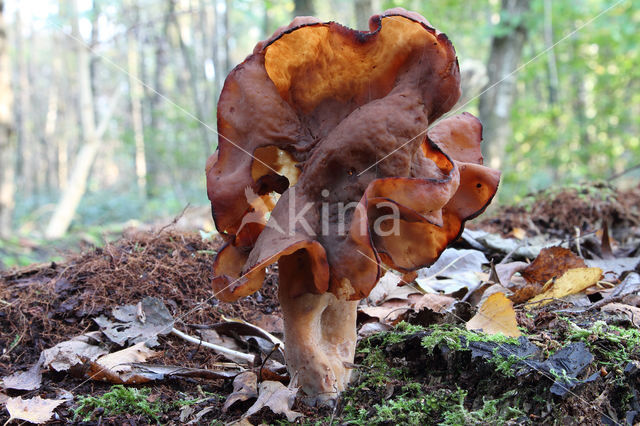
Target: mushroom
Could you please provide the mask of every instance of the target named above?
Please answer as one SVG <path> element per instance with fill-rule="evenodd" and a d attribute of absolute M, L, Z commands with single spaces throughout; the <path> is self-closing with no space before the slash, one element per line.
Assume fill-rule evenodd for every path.
<path fill-rule="evenodd" d="M 451 41 L 416 13 L 397 8 L 371 17 L 369 32 L 355 31 L 333 22 L 323 23 L 313 18 L 298 18 L 263 42 L 228 75 L 218 103 L 219 147 L 207 162 L 207 186 L 215 225 L 227 241 L 213 263 L 213 288 L 218 299 L 231 302 L 261 289 L 267 266 L 277 262 L 279 278 L 278 293 L 284 319 L 287 366 L 293 381 L 310 397 L 321 402 L 333 399 L 348 385 L 356 344 L 356 309 L 358 301 L 368 295 L 381 276 L 381 264 L 405 273 L 433 264 L 446 247 L 460 236 L 465 222 L 482 212 L 496 193 L 500 173 L 483 166 L 480 147 L 482 127 L 478 119 L 467 113 L 450 117 L 425 130 L 454 106 L 460 95 L 459 66 Z"/>

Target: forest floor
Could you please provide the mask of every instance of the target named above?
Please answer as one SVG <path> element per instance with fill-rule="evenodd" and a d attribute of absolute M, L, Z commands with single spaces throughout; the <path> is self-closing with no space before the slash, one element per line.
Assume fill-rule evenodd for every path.
<path fill-rule="evenodd" d="M 456 266 L 403 278 L 411 284 L 395 288 L 399 277 L 383 293 L 362 302 L 358 312 L 358 344 L 352 384 L 333 407 L 307 407 L 290 387 L 282 356 L 270 336 L 282 338 L 282 321 L 277 296 L 277 271 L 271 267 L 262 290 L 235 303 L 223 303 L 211 296 L 211 266 L 222 239 L 169 229 L 158 232 L 128 232 L 122 238 L 60 261 L 0 271 L 0 412 L 0 425 L 11 418 L 58 424 L 185 424 L 273 424 L 293 422 L 306 424 L 633 424 L 640 420 L 640 209 L 640 187 L 622 192 L 602 184 L 537 193 L 519 205 L 497 209 L 488 217 L 470 224 L 471 231 L 453 245 L 453 256 L 468 256 Z M 499 309 L 503 318 L 515 317 L 516 329 L 496 334 L 471 331 L 470 320 L 491 309 L 492 295 L 503 291 L 510 301 Z M 568 270 L 586 270 L 602 269 L 592 285 L 568 295 L 556 293 L 548 305 L 531 304 L 531 297 L 557 287 Z M 214 350 L 185 340 L 170 330 L 174 329 L 255 357 L 252 362 L 236 359 L 234 364 Z M 559 257 L 543 260 L 546 246 L 562 246 L 568 249 L 560 256 L 571 265 L 561 269 Z M 530 262 L 539 258 L 537 271 L 518 261 Z M 395 275 L 388 274 L 379 287 L 385 287 Z M 468 262 L 480 256 L 493 262 Z M 270 385 L 279 392 L 265 395 Z"/>

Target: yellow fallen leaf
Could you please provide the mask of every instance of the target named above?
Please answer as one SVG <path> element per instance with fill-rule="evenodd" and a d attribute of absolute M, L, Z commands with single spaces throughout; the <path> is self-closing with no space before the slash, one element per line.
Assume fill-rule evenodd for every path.
<path fill-rule="evenodd" d="M 521 228 L 517 227 L 514 227 L 511 232 L 514 237 L 519 240 L 522 240 L 527 237 L 526 236 L 527 234 L 525 230 Z"/>
<path fill-rule="evenodd" d="M 597 283 L 602 275 L 602 270 L 599 268 L 576 268 L 568 270 L 542 293 L 532 298 L 526 306 L 526 310 L 535 307 L 540 307 L 549 303 L 554 299 L 558 299 L 568 295 L 576 294 Z"/>
<path fill-rule="evenodd" d="M 481 330 L 485 333 L 490 334 L 496 334 L 501 333 L 510 337 L 519 337 L 521 333 L 517 326 L 516 314 L 513 308 L 513 304 L 502 292 L 493 294 L 487 298 L 473 318 L 466 323 L 466 330 Z"/>
<path fill-rule="evenodd" d="M 24 420 L 32 423 L 39 424 L 45 423 L 52 418 L 54 409 L 65 401 L 61 400 L 42 399 L 41 397 L 37 396 L 34 398 L 24 400 L 20 397 L 14 398 L 9 398 L 6 403 L 6 408 L 10 415 L 10 419 L 5 424 L 9 423 L 10 420 Z"/>

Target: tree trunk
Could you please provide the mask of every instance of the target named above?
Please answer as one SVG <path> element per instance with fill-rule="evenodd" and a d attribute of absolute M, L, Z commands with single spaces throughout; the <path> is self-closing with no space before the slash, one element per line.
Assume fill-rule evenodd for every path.
<path fill-rule="evenodd" d="M 548 82 L 549 102 L 553 107 L 556 103 L 558 98 L 558 76 L 556 56 L 553 46 L 553 31 L 552 8 L 552 0 L 544 0 L 544 32 L 545 48 L 549 50 L 546 54 L 547 58 L 548 72 Z"/>
<path fill-rule="evenodd" d="M 71 0 L 69 4 L 73 40 L 75 44 L 78 66 L 78 80 L 77 84 L 80 109 L 80 117 L 83 139 L 83 143 L 79 151 L 66 188 L 57 204 L 52 217 L 45 232 L 45 236 L 50 239 L 62 237 L 68 229 L 79 204 L 85 192 L 88 179 L 100 145 L 100 139 L 106 128 L 106 124 L 111 117 L 109 112 L 103 119 L 98 130 L 96 129 L 93 93 L 91 87 L 89 50 L 81 42 L 82 38 L 79 29 L 79 22 L 77 0 Z M 120 92 L 118 91 L 111 105 L 110 112 L 112 112 Z"/>
<path fill-rule="evenodd" d="M 198 74 L 189 48 L 185 43 L 183 38 L 179 21 L 175 14 L 175 2 L 170 0 L 172 7 L 170 11 L 176 31 L 179 45 L 188 74 L 188 78 L 192 93 L 196 115 L 195 113 L 196 118 L 199 122 L 198 124 L 205 154 L 206 155 L 210 155 L 210 145 L 209 141 L 210 135 L 209 131 L 205 125 L 204 107 L 198 95 L 197 80 Z"/>
<path fill-rule="evenodd" d="M 294 16 L 313 16 L 315 12 L 313 2 L 313 0 L 295 0 L 294 5 L 295 3 L 294 12 Z"/>
<path fill-rule="evenodd" d="M 500 168 L 506 145 L 511 136 L 510 113 L 516 89 L 516 75 L 513 71 L 518 67 L 527 33 L 524 18 L 529 9 L 529 0 L 502 0 L 501 7 L 501 21 L 499 25 L 508 27 L 506 34 L 502 31 L 492 39 L 491 50 L 487 68 L 489 80 L 488 87 L 480 98 L 479 106 L 480 118 L 483 124 L 484 143 L 484 154 L 491 168 Z"/>
<path fill-rule="evenodd" d="M 144 130 L 142 112 L 142 107 L 143 87 L 140 80 L 139 63 L 139 50 L 137 30 L 137 26 L 139 22 L 139 8 L 130 1 L 126 3 L 129 7 L 129 12 L 133 14 L 134 20 L 132 28 L 127 32 L 127 50 L 130 99 L 132 116 L 131 116 L 135 147 L 135 168 L 137 180 L 138 191 L 141 198 L 146 198 L 147 190 L 147 166 L 145 152 Z"/>
<path fill-rule="evenodd" d="M 18 71 L 18 89 L 15 121 L 16 121 L 18 156 L 18 176 L 20 176 L 22 197 L 30 197 L 34 194 L 36 178 L 35 169 L 36 145 L 33 137 L 33 133 L 29 131 L 28 121 L 31 116 L 30 105 L 31 89 L 27 59 L 27 51 L 23 34 L 23 26 L 21 12 L 19 7 L 16 12 L 15 27 L 16 47 Z"/>
<path fill-rule="evenodd" d="M 0 0 L 0 238 L 8 237 L 12 231 L 12 218 L 14 207 L 15 183 L 15 159 L 16 149 L 13 134 L 13 120 L 12 111 L 13 97 L 10 82 L 11 73 L 8 48 L 7 29 L 4 20 L 4 0 Z"/>
<path fill-rule="evenodd" d="M 354 5 L 354 9 L 356 20 L 356 29 L 361 30 L 369 30 L 369 26 L 368 23 L 369 19 L 373 13 L 373 0 L 355 0 Z"/>

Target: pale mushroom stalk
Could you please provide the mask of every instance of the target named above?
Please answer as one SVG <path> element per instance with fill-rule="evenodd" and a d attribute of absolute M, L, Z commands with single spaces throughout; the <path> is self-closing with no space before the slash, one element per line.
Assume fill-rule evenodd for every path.
<path fill-rule="evenodd" d="M 285 351 L 287 366 L 294 384 L 299 387 L 308 395 L 315 396 L 320 403 L 335 399 L 339 393 L 345 390 L 349 383 L 352 369 L 345 367 L 354 361 L 356 343 L 356 311 L 358 302 L 341 300 L 331 293 L 326 293 L 319 295 L 309 293 L 292 297 L 286 286 L 279 286 L 279 298 L 283 315 L 287 346 Z"/>

